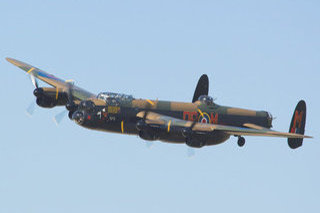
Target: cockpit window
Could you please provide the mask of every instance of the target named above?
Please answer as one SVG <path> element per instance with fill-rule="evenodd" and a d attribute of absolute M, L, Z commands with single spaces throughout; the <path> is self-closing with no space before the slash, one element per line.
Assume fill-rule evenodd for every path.
<path fill-rule="evenodd" d="M 133 97 L 132 95 L 128 95 L 119 93 L 103 92 L 98 94 L 97 98 L 103 100 L 107 102 L 107 104 L 115 105 L 119 105 L 121 103 L 125 102 L 129 102 L 135 99 Z"/>
<path fill-rule="evenodd" d="M 200 101 L 205 104 L 209 105 L 213 105 L 214 103 L 213 98 L 210 96 L 205 95 L 201 95 L 198 99 Z"/>

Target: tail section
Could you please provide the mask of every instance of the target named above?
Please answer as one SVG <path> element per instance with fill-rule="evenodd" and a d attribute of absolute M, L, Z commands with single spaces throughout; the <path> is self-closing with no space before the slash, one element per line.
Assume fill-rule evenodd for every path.
<path fill-rule="evenodd" d="M 194 103 L 194 102 L 198 100 L 198 98 L 202 95 L 208 95 L 209 87 L 209 80 L 207 75 L 205 74 L 203 74 L 198 81 L 194 94 L 192 102 Z"/>
<path fill-rule="evenodd" d="M 294 133 L 304 135 L 305 130 L 306 114 L 306 105 L 305 101 L 301 100 L 297 105 L 294 112 L 291 122 L 289 130 L 289 133 Z M 303 140 L 303 138 L 288 138 L 288 144 L 290 148 L 295 149 L 301 146 L 302 146 Z"/>

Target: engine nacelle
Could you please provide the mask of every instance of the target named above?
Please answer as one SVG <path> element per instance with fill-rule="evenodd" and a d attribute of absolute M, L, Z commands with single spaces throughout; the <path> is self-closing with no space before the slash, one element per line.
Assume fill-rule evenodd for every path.
<path fill-rule="evenodd" d="M 47 108 L 51 108 L 57 105 L 57 104 L 56 100 L 55 100 L 51 98 L 45 97 L 47 96 L 41 96 L 43 97 L 38 97 L 36 100 L 37 105 L 39 105 L 41 107 Z"/>
<path fill-rule="evenodd" d="M 140 120 L 136 125 L 136 127 L 139 131 L 139 137 L 145 140 L 152 141 L 157 140 L 159 137 L 156 130 L 155 129 L 151 127 L 142 120 Z"/>
<path fill-rule="evenodd" d="M 189 128 L 186 128 L 182 130 L 182 134 L 186 139 L 186 145 L 187 145 L 194 148 L 200 148 L 206 145 L 206 137 L 203 135 L 198 135 Z"/>
<path fill-rule="evenodd" d="M 58 90 L 55 88 L 49 88 L 43 87 L 41 88 L 36 88 L 33 92 L 33 93 L 37 98 L 36 103 L 41 107 L 47 108 L 51 108 L 57 106 L 66 105 L 68 100 L 67 94 L 65 92 Z"/>
<path fill-rule="evenodd" d="M 206 145 L 206 144 L 205 140 L 201 140 L 201 138 L 193 137 L 189 137 L 191 138 L 186 138 L 186 145 L 187 145 L 194 148 L 200 148 Z"/>
<path fill-rule="evenodd" d="M 139 133 L 139 137 L 145 140 L 152 141 L 157 140 L 158 138 L 158 136 L 155 131 L 151 130 L 147 131 L 145 130 L 141 130 Z"/>

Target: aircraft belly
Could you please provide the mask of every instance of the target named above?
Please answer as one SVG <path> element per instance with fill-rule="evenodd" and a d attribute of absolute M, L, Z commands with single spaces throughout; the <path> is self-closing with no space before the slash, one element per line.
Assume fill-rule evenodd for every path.
<path fill-rule="evenodd" d="M 95 129 L 100 131 L 116 133 L 122 134 L 133 135 L 139 135 L 139 132 L 133 124 L 129 125 L 126 126 L 123 132 L 121 130 L 121 123 L 116 124 L 115 123 L 108 125 L 104 125 L 104 128 L 99 128 Z M 177 132 L 169 132 L 171 133 L 163 132 L 158 134 L 158 136 L 157 140 L 162 142 L 178 144 L 183 144 L 186 142 L 186 138 L 181 134 L 181 131 Z M 215 132 L 206 135 L 202 135 L 202 138 L 206 141 L 206 145 L 214 145 L 222 143 L 229 139 L 230 135 L 228 135 L 222 132 Z"/>

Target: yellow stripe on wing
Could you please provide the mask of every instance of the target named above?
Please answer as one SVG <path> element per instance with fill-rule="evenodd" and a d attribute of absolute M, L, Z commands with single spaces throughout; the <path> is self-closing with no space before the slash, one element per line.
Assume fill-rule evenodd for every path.
<path fill-rule="evenodd" d="M 31 73 L 35 68 L 33 66 L 31 69 L 27 71 L 27 74 Z"/>

